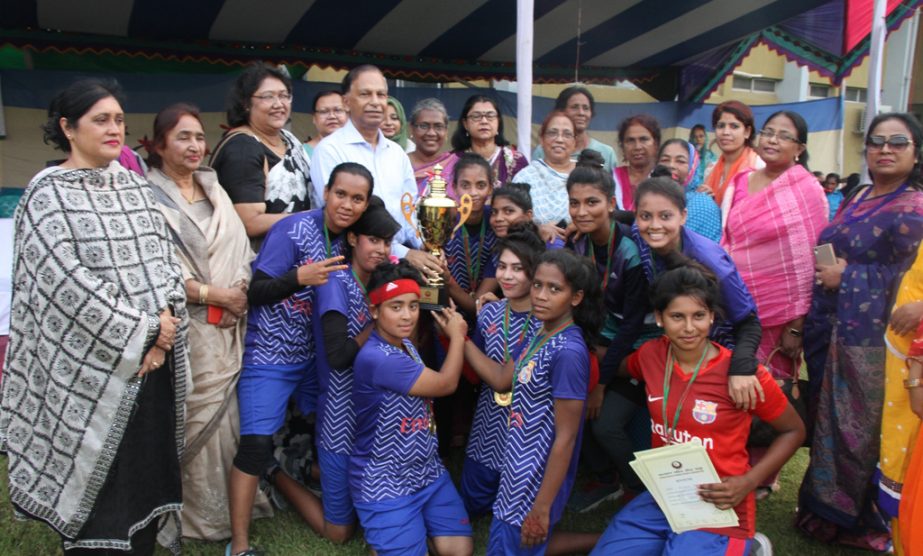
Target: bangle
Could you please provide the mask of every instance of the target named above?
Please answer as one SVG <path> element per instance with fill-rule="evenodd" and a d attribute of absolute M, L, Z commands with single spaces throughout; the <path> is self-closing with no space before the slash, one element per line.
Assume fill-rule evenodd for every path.
<path fill-rule="evenodd" d="M 207 304 L 208 292 L 208 284 L 201 284 L 199 290 L 199 305 L 203 305 Z"/>
<path fill-rule="evenodd" d="M 915 378 L 911 379 L 904 379 L 903 384 L 906 389 L 917 388 L 923 386 L 923 379 L 919 378 Z"/>
<path fill-rule="evenodd" d="M 789 328 L 788 331 L 793 337 L 795 337 L 799 338 L 803 336 L 803 332 L 804 331 L 793 328 Z"/>

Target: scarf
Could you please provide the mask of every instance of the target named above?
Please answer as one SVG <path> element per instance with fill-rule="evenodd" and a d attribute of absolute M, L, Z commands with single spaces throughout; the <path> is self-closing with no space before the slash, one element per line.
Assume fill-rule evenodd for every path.
<path fill-rule="evenodd" d="M 710 174 L 705 178 L 705 184 L 709 186 L 714 194 L 715 199 L 718 205 L 722 206 L 723 201 L 727 187 L 732 181 L 737 174 L 748 169 L 756 169 L 759 158 L 755 151 L 750 146 L 745 146 L 742 153 L 734 163 L 729 166 L 726 174 L 727 178 L 722 178 L 725 174 L 726 160 L 724 155 L 720 156 L 712 169 Z"/>

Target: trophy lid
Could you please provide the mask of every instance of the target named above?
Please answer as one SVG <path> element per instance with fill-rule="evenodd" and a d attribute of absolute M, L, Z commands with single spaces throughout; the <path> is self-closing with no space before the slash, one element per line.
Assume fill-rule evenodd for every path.
<path fill-rule="evenodd" d="M 437 197 L 446 197 L 446 189 L 447 183 L 442 176 L 443 166 L 439 164 L 436 164 L 433 169 L 434 174 L 430 181 L 430 196 Z"/>

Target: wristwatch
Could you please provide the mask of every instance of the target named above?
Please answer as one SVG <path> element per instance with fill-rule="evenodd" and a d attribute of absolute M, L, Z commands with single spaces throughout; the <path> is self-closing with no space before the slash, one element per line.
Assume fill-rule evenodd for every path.
<path fill-rule="evenodd" d="M 912 379 L 904 379 L 903 382 L 904 387 L 908 389 L 917 388 L 923 386 L 923 379 L 919 378 L 914 378 Z"/>

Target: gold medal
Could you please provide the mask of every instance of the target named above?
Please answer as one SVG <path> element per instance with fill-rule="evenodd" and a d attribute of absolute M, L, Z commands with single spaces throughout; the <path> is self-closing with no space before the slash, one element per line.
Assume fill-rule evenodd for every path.
<path fill-rule="evenodd" d="M 501 407 L 506 407 L 511 405 L 512 399 L 512 392 L 499 392 L 495 391 L 493 395 L 496 404 Z"/>

